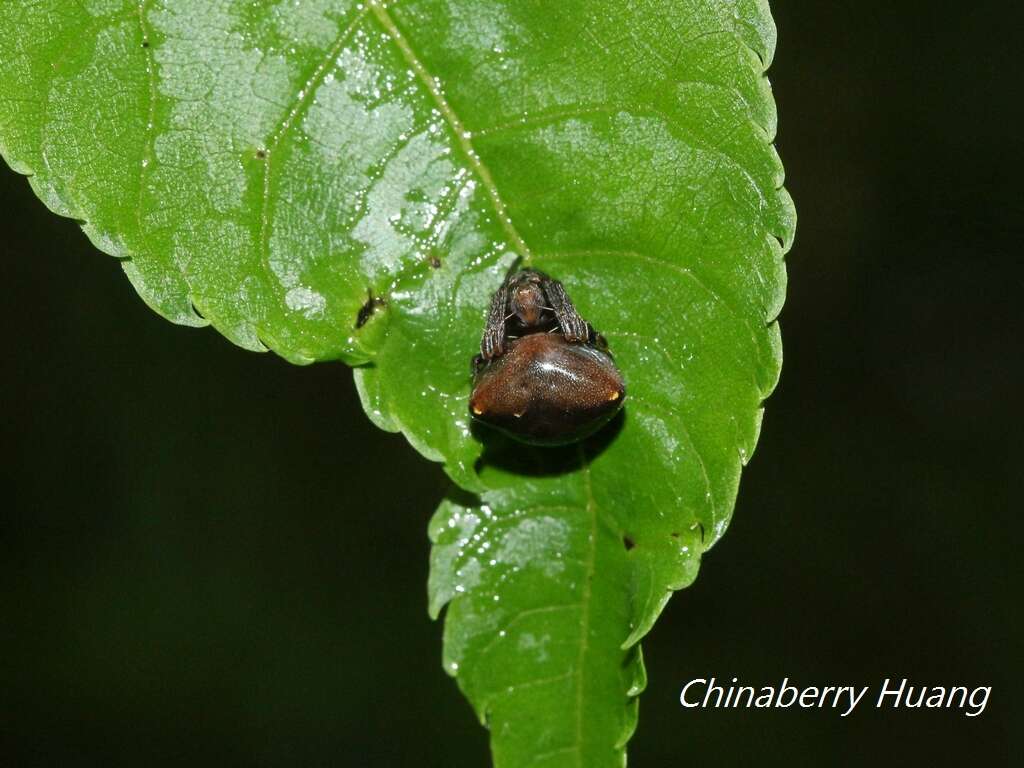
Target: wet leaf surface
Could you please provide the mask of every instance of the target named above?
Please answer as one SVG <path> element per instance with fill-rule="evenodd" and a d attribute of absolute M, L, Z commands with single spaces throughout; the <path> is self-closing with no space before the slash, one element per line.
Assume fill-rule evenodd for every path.
<path fill-rule="evenodd" d="M 54 212 L 78 218 L 97 247 L 117 257 L 146 303 L 176 323 L 209 324 L 244 348 L 272 350 L 296 363 L 338 359 L 353 365 L 367 414 L 384 429 L 401 430 L 422 454 L 441 462 L 461 489 L 440 507 L 432 526 L 431 611 L 447 606 L 445 663 L 490 729 L 497 766 L 619 765 L 645 677 L 636 641 L 649 630 L 671 592 L 694 579 L 701 553 L 723 533 L 732 512 L 740 471 L 756 445 L 762 402 L 776 383 L 782 356 L 775 323 L 786 285 L 782 256 L 792 237 L 794 217 L 773 147 L 776 114 L 764 70 L 774 51 L 774 29 L 765 3 L 754 0 L 625 3 L 447 2 L 149 2 L 44 0 L 0 7 L 0 150 Z M 469 370 L 490 295 L 517 259 L 561 279 L 582 314 L 605 335 L 627 382 L 629 398 L 621 417 L 587 443 L 562 449 L 528 449 L 473 428 L 468 420 Z"/>

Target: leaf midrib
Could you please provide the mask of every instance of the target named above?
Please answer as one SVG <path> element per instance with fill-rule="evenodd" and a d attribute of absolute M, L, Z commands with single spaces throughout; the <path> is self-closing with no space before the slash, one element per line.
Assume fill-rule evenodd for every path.
<path fill-rule="evenodd" d="M 531 251 L 514 225 L 489 169 L 481 160 L 472 143 L 470 134 L 461 120 L 438 86 L 438 82 L 428 71 L 386 9 L 376 1 L 372 0 L 367 6 L 398 48 L 414 73 L 424 86 L 447 123 L 468 163 L 487 191 L 498 219 L 514 247 L 525 260 L 531 260 Z M 586 496 L 586 509 L 589 519 L 588 550 L 581 601 L 580 640 L 575 673 L 576 683 L 576 728 L 575 751 L 577 767 L 583 768 L 584 689 L 585 661 L 589 646 L 590 615 L 592 596 L 592 582 L 596 561 L 597 533 L 597 512 L 590 477 L 590 471 L 584 451 L 581 445 L 579 449 L 580 464 Z"/>
<path fill-rule="evenodd" d="M 416 76 L 427 90 L 449 127 L 470 168 L 480 180 L 490 198 L 497 217 L 511 244 L 526 262 L 532 259 L 531 250 L 514 225 L 489 169 L 483 162 L 473 146 L 469 132 L 441 90 L 436 79 L 429 72 L 384 6 L 377 0 L 370 0 L 368 8 L 395 44 Z"/>
<path fill-rule="evenodd" d="M 589 518 L 590 528 L 588 539 L 588 557 L 585 567 L 583 590 L 581 597 L 582 614 L 580 623 L 581 633 L 576 668 L 577 687 L 576 708 L 576 761 L 578 768 L 583 768 L 583 753 L 584 665 L 589 643 L 589 630 L 592 593 L 592 581 L 595 567 L 597 540 L 597 514 L 591 481 L 589 465 L 582 443 L 577 446 L 586 497 L 586 509 Z"/>

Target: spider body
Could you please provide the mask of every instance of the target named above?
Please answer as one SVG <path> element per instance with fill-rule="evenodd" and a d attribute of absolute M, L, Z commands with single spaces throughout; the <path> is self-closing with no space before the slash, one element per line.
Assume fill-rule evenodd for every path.
<path fill-rule="evenodd" d="M 608 350 L 604 339 L 579 315 L 560 283 L 535 270 L 521 270 L 509 276 L 494 295 L 481 343 L 481 353 L 474 360 L 474 386 L 469 407 L 474 418 L 523 442 L 552 445 L 574 442 L 596 431 L 620 409 L 626 394 L 623 379 Z"/>

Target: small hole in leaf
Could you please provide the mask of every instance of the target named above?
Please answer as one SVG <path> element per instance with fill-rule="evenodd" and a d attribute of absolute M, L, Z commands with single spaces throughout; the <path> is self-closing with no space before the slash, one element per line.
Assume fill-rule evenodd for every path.
<path fill-rule="evenodd" d="M 623 543 L 627 551 L 630 551 L 635 548 L 636 545 L 634 540 L 628 535 L 623 537 Z"/>
<path fill-rule="evenodd" d="M 680 536 L 681 535 L 677 532 L 674 532 L 670 534 L 672 538 L 678 539 Z"/>
<path fill-rule="evenodd" d="M 141 44 L 142 49 L 143 48 L 149 48 L 150 44 L 148 40 L 143 40 Z"/>
<path fill-rule="evenodd" d="M 373 294 L 372 289 L 368 289 L 367 296 L 367 300 L 358 311 L 355 325 L 356 329 L 362 328 L 376 312 L 378 308 L 383 307 L 386 303 L 384 299 Z"/>

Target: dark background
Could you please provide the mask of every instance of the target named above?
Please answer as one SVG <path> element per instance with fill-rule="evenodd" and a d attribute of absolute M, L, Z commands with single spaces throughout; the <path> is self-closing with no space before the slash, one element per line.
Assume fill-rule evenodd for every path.
<path fill-rule="evenodd" d="M 776 0 L 781 49 L 771 74 L 781 115 L 779 145 L 800 217 L 783 325 L 786 360 L 781 386 L 770 400 L 758 453 L 745 475 L 731 531 L 705 561 L 697 584 L 676 596 L 644 646 L 650 679 L 631 753 L 631 765 L 1021 765 L 1022 597 L 1021 447 L 1022 133 L 1018 109 L 1024 93 L 1011 3 L 818 3 Z M 446 484 L 440 468 L 421 459 L 398 437 L 375 431 L 361 411 L 348 371 L 338 364 L 301 369 L 233 347 L 213 332 L 177 328 L 154 315 L 136 296 L 114 261 L 93 250 L 75 224 L 48 214 L 21 178 L 4 169 L 0 182 L 5 343 L 2 382 L 3 513 L 0 517 L 0 762 L 5 765 L 290 766 L 480 766 L 486 764 L 486 735 L 440 665 L 441 628 L 426 618 L 427 521 Z M 676 699 L 685 680 L 712 675 L 757 684 L 868 684 L 893 676 L 933 685 L 993 685 L 989 708 L 977 719 L 947 710 L 874 711 L 867 700 L 845 720 L 832 711 L 682 710 Z"/>

